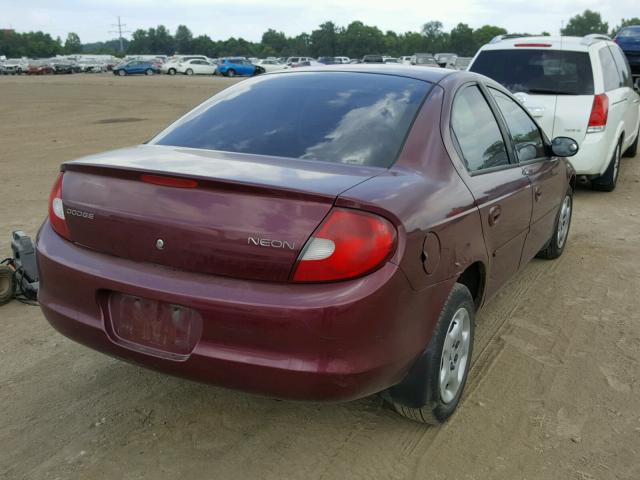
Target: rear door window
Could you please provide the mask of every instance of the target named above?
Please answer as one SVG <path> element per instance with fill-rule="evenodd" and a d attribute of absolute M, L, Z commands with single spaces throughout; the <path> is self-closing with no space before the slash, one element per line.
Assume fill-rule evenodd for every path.
<path fill-rule="evenodd" d="M 612 55 L 608 47 L 605 46 L 598 51 L 600 61 L 603 75 L 604 87 L 605 91 L 611 91 L 621 87 L 621 79 Z"/>
<path fill-rule="evenodd" d="M 545 146 L 539 128 L 519 104 L 501 92 L 492 88 L 488 88 L 494 98 L 504 118 L 512 138 L 516 153 L 519 162 L 527 162 L 539 158 L 546 157 Z"/>
<path fill-rule="evenodd" d="M 633 88 L 633 83 L 629 65 L 627 60 L 622 51 L 618 46 L 610 46 L 609 48 L 613 57 L 614 61 L 616 65 L 620 76 L 621 82 L 620 86 L 626 87 Z"/>
<path fill-rule="evenodd" d="M 514 48 L 506 50 L 490 50 L 482 51 L 470 67 L 470 71 L 482 74 L 498 82 L 513 93 L 520 92 L 536 94 L 565 95 L 590 95 L 594 94 L 593 76 L 591 62 L 587 52 L 566 51 L 547 49 Z"/>
<path fill-rule="evenodd" d="M 508 165 L 509 161 L 504 140 L 495 117 L 479 88 L 475 85 L 463 88 L 456 96 L 452 107 L 451 126 L 454 137 L 461 151 L 467 169 L 471 172 L 476 172 L 487 169 Z"/>
<path fill-rule="evenodd" d="M 218 94 L 167 129 L 151 142 L 156 144 L 341 163 L 387 167 L 393 164 L 400 151 L 410 127 L 432 84 L 421 80 L 397 76 L 348 72 L 295 73 L 264 76 L 243 82 Z"/>

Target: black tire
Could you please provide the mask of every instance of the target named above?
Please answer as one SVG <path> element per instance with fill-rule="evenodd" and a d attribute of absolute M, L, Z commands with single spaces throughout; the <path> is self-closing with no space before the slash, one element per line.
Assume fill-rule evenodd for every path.
<path fill-rule="evenodd" d="M 636 156 L 638 150 L 638 146 L 640 138 L 640 126 L 634 142 L 626 151 L 624 155 L 624 156 L 628 157 L 632 157 Z"/>
<path fill-rule="evenodd" d="M 155 74 L 154 70 L 149 68 L 145 71 L 145 75 L 150 76 Z"/>
<path fill-rule="evenodd" d="M 537 255 L 537 257 L 547 259 L 555 259 L 561 256 L 566 246 L 571 224 L 573 208 L 573 189 L 569 188 L 559 208 L 553 233 L 547 244 Z M 568 212 L 566 209 L 568 206 Z"/>
<path fill-rule="evenodd" d="M 175 68 L 170 68 L 167 73 L 170 75 L 175 75 L 177 73 Z"/>
<path fill-rule="evenodd" d="M 189 68 L 185 72 L 185 74 L 190 76 L 194 74 L 193 70 Z"/>
<path fill-rule="evenodd" d="M 620 140 L 614 151 L 613 155 L 605 172 L 599 177 L 592 179 L 591 184 L 592 189 L 600 191 L 609 192 L 613 191 L 616 187 L 619 175 L 621 156 L 621 149 L 622 141 Z"/>
<path fill-rule="evenodd" d="M 10 267 L 6 265 L 0 265 L 0 305 L 7 303 L 13 298 L 15 289 L 13 280 L 14 270 Z"/>
<path fill-rule="evenodd" d="M 117 70 L 117 74 L 120 76 L 126 76 L 127 74 L 125 70 Z"/>
<path fill-rule="evenodd" d="M 235 70 L 231 69 L 229 69 L 228 71 L 227 69 L 226 76 L 229 77 L 235 77 L 236 73 Z"/>
<path fill-rule="evenodd" d="M 470 360 L 472 355 L 474 335 L 475 313 L 474 301 L 470 292 L 466 286 L 456 283 L 446 301 L 434 330 L 432 338 L 426 350 L 413 367 L 409 375 L 416 375 L 417 382 L 410 382 L 415 391 L 413 396 L 426 399 L 421 407 L 409 407 L 395 400 L 392 387 L 389 397 L 395 410 L 401 415 L 416 422 L 436 425 L 442 423 L 450 417 L 456 409 L 462 396 L 470 367 Z M 458 374 L 456 394 L 451 397 L 445 399 L 446 394 L 442 392 L 440 377 L 442 369 L 453 371 L 448 365 L 452 365 L 457 362 L 464 363 L 464 372 L 454 371 Z M 462 340 L 458 340 L 457 346 L 450 343 L 451 336 L 456 328 L 467 328 L 466 346 Z M 445 341 L 454 348 L 445 352 Z M 466 319 L 458 320 L 459 315 L 466 315 Z M 466 348 L 466 353 L 460 354 L 462 346 Z M 445 392 L 451 383 L 445 383 Z"/>

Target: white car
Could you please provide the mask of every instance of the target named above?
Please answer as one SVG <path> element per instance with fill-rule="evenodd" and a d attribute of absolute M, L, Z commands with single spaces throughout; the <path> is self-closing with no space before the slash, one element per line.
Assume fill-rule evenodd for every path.
<path fill-rule="evenodd" d="M 412 56 L 402 56 L 398 59 L 401 64 L 411 65 L 412 63 Z"/>
<path fill-rule="evenodd" d="M 335 60 L 336 64 L 346 64 L 350 63 L 350 59 L 349 57 L 341 56 L 336 56 L 338 57 L 334 57 L 334 62 Z"/>
<path fill-rule="evenodd" d="M 577 174 L 590 180 L 594 190 L 611 191 L 615 188 L 619 173 L 620 158 L 625 153 L 633 156 L 637 152 L 640 124 L 640 95 L 635 91 L 628 62 L 618 45 L 603 35 L 592 34 L 584 37 L 527 37 L 513 38 L 497 37 L 478 51 L 468 69 L 494 79 L 511 91 L 529 111 L 550 138 L 562 136 L 574 138 L 579 144 L 579 152 L 570 160 Z"/>
<path fill-rule="evenodd" d="M 264 69 L 266 73 L 281 70 L 286 66 L 274 59 L 264 59 L 257 62 L 256 64 Z"/>
<path fill-rule="evenodd" d="M 176 64 L 175 68 L 177 73 L 188 75 L 214 75 L 217 67 L 216 65 L 211 63 L 208 61 L 200 59 L 193 59 L 191 60 L 186 60 L 182 62 Z"/>
<path fill-rule="evenodd" d="M 201 60 L 208 61 L 208 57 L 201 55 L 181 55 L 169 58 L 166 62 L 161 65 L 160 70 L 163 73 L 174 75 L 178 73 L 178 69 L 177 65 L 183 62 L 190 60 Z"/>
<path fill-rule="evenodd" d="M 315 62 L 315 59 L 314 59 L 310 57 L 288 57 L 285 63 L 288 65 L 297 64 L 304 62 L 311 62 L 311 61 Z"/>

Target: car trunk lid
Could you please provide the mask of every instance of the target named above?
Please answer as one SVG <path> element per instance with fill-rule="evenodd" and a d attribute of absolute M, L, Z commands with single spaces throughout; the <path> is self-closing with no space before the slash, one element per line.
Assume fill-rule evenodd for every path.
<path fill-rule="evenodd" d="M 304 244 L 329 211 L 338 195 L 353 186 L 384 171 L 380 168 L 345 165 L 172 147 L 144 145 L 93 156 L 63 165 L 62 197 L 72 241 L 96 251 L 136 261 L 153 263 L 183 270 L 254 280 L 287 281 L 293 266 Z M 150 183 L 142 179 L 142 175 L 151 175 Z M 174 182 L 179 186 L 157 184 Z"/>

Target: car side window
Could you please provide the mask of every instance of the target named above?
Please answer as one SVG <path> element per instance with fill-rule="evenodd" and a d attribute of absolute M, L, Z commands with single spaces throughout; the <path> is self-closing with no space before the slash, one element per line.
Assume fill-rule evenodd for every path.
<path fill-rule="evenodd" d="M 629 64 L 627 59 L 620 48 L 613 45 L 609 47 L 615 63 L 619 72 L 621 81 L 620 84 L 621 87 L 626 87 L 633 88 L 633 84 L 632 77 L 630 70 Z"/>
<path fill-rule="evenodd" d="M 467 169 L 471 172 L 477 172 L 482 170 L 509 164 L 505 143 L 494 115 L 478 86 L 474 85 L 463 88 L 455 97 L 452 109 L 451 124 L 453 135 L 459 146 Z"/>
<path fill-rule="evenodd" d="M 603 47 L 598 52 L 602 69 L 604 82 L 604 87 L 605 91 L 609 91 L 614 90 L 620 87 L 621 80 L 612 55 L 608 47 Z"/>
<path fill-rule="evenodd" d="M 489 89 L 498 106 L 504 118 L 515 148 L 517 157 L 519 162 L 524 162 L 539 158 L 546 157 L 546 151 L 544 142 L 542 136 L 538 127 L 518 103 L 496 89 L 490 88 Z"/>

